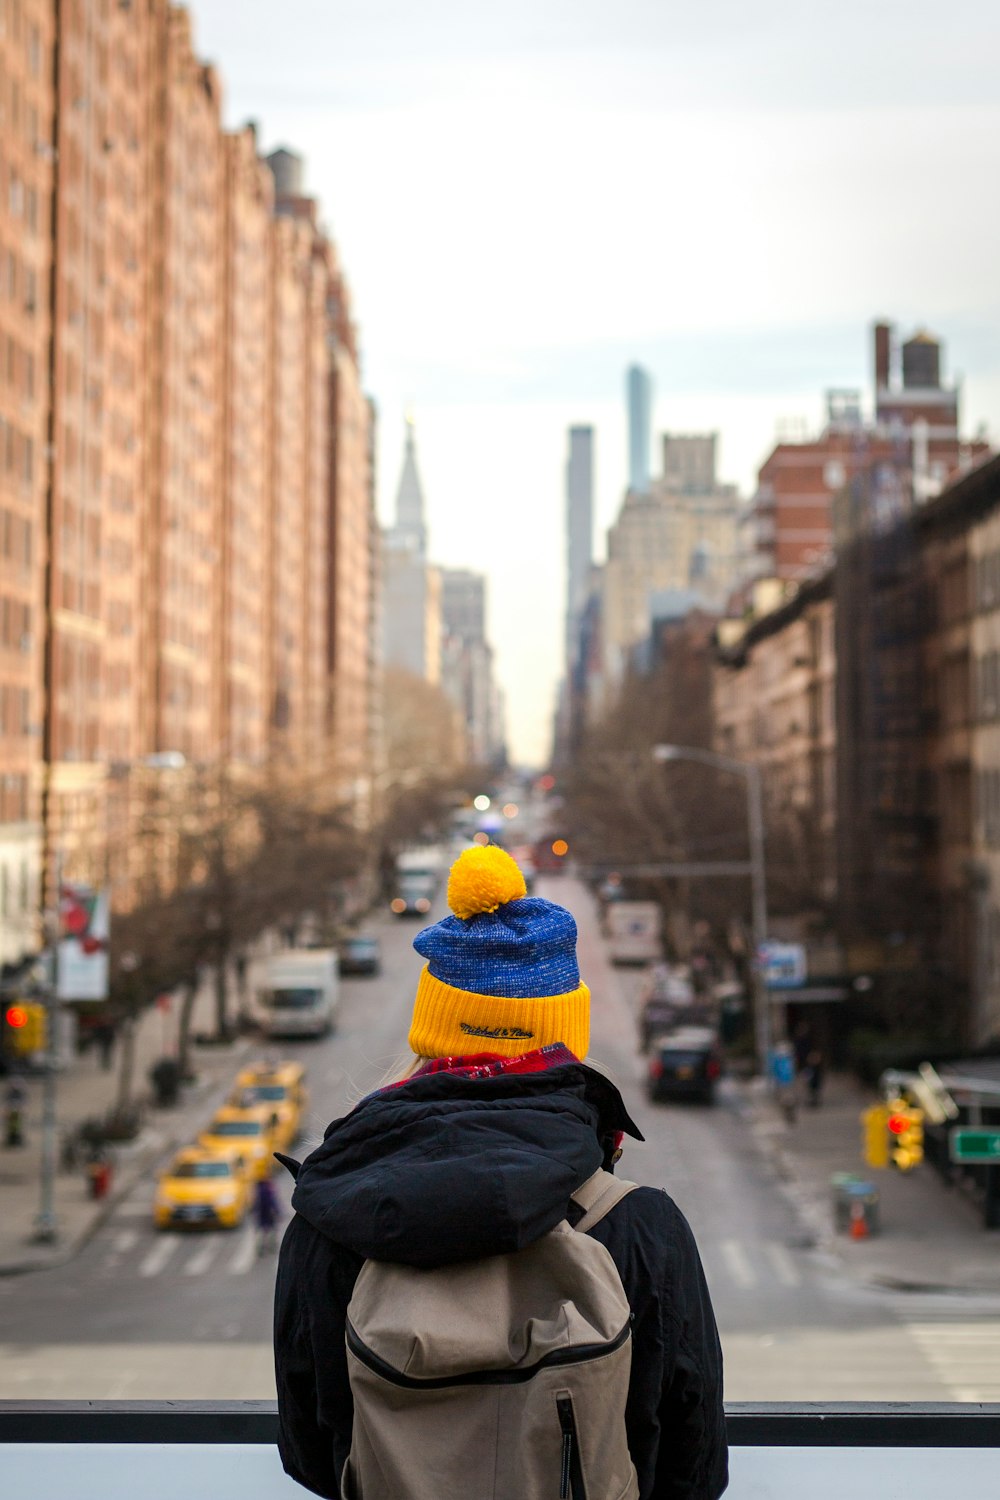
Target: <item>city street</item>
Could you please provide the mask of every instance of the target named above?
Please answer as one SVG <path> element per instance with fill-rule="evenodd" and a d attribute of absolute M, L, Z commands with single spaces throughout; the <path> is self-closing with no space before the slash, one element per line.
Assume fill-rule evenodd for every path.
<path fill-rule="evenodd" d="M 569 876 L 539 881 L 539 892 L 571 906 L 580 924 L 579 965 L 593 992 L 592 1054 L 617 1077 L 647 1144 L 626 1146 L 621 1174 L 670 1191 L 694 1225 L 713 1295 L 727 1359 L 727 1396 L 734 1400 L 1000 1400 L 1000 1313 L 995 1300 L 892 1293 L 859 1285 L 833 1258 L 814 1248 L 807 1226 L 751 1129 L 745 1087 L 727 1080 L 715 1107 L 650 1105 L 644 1095 L 632 1014 L 637 975 L 608 966 L 590 895 Z M 258 1257 L 251 1228 L 208 1234 L 155 1233 L 150 1224 L 153 1178 L 137 1185 L 67 1267 L 0 1280 L 0 1398 L 259 1398 L 273 1395 L 269 1334 L 273 1256 Z M 383 964 L 379 978 L 344 980 L 339 1027 L 329 1039 L 281 1048 L 307 1065 L 312 1104 L 303 1155 L 330 1119 L 348 1110 L 404 1053 L 407 1022 L 420 962 L 409 946 L 418 924 L 380 916 L 369 924 L 382 938 Z M 280 1173 L 278 1187 L 286 1203 L 292 1182 Z"/>

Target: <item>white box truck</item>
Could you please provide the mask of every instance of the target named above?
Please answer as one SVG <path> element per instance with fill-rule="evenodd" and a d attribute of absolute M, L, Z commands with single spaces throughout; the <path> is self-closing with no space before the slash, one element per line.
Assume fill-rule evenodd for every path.
<path fill-rule="evenodd" d="M 396 859 L 396 871 L 390 909 L 397 916 L 411 915 L 426 916 L 430 911 L 447 864 L 446 850 L 439 846 L 424 846 L 419 848 L 402 851 Z"/>
<path fill-rule="evenodd" d="M 327 1035 L 333 1028 L 338 1002 L 339 980 L 338 954 L 334 949 L 294 949 L 275 953 L 264 960 L 256 994 L 258 1019 L 264 1034 L 274 1037 L 315 1037 Z"/>
<path fill-rule="evenodd" d="M 618 900 L 608 904 L 605 919 L 610 960 L 614 965 L 641 964 L 659 961 L 662 957 L 661 920 L 660 906 L 654 901 L 640 901 Z"/>

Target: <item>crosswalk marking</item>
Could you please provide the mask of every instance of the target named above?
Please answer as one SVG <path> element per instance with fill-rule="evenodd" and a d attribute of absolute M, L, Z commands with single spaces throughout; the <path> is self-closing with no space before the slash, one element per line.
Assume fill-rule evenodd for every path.
<path fill-rule="evenodd" d="M 239 1246 L 229 1265 L 229 1274 L 234 1275 L 246 1274 L 255 1262 L 257 1249 L 255 1236 L 252 1230 L 245 1230 L 242 1234 Z"/>
<path fill-rule="evenodd" d="M 209 1269 L 217 1254 L 220 1247 L 217 1239 L 209 1238 L 189 1259 L 183 1268 L 185 1275 L 200 1275 Z"/>
<path fill-rule="evenodd" d="M 720 1253 L 734 1282 L 745 1290 L 756 1285 L 757 1278 L 749 1259 L 742 1245 L 736 1240 L 723 1240 L 720 1244 Z"/>
<path fill-rule="evenodd" d="M 786 1248 L 778 1243 L 771 1242 L 765 1245 L 765 1253 L 779 1281 L 785 1286 L 794 1287 L 801 1285 L 802 1279 L 798 1269 Z"/>
<path fill-rule="evenodd" d="M 949 1322 L 941 1321 L 906 1324 L 907 1329 L 925 1359 L 942 1381 L 946 1383 L 954 1399 L 967 1402 L 1000 1402 L 1000 1320 L 974 1322 Z"/>
<path fill-rule="evenodd" d="M 138 1274 L 143 1277 L 152 1277 L 160 1274 L 178 1247 L 178 1240 L 165 1237 L 158 1240 L 140 1263 L 138 1270 Z"/>
<path fill-rule="evenodd" d="M 250 1274 L 258 1261 L 256 1234 L 247 1222 L 233 1234 L 214 1232 L 187 1234 L 180 1232 L 157 1233 L 133 1227 L 110 1228 L 103 1241 L 104 1255 L 98 1274 L 106 1279 L 130 1275 L 150 1279 L 167 1272 L 189 1279 L 207 1275 L 242 1276 Z M 809 1274 L 808 1262 L 790 1253 L 786 1247 L 777 1241 L 730 1238 L 713 1241 L 709 1229 L 700 1236 L 707 1253 L 706 1261 L 713 1290 L 721 1293 L 726 1284 L 734 1293 L 785 1289 L 789 1291 L 803 1286 Z M 1000 1342 L 987 1330 L 982 1345 L 983 1376 L 992 1375 L 994 1358 L 1000 1372 Z M 977 1330 L 970 1329 L 963 1346 L 965 1370 L 975 1369 L 978 1378 L 978 1348 L 968 1341 L 977 1337 Z"/>

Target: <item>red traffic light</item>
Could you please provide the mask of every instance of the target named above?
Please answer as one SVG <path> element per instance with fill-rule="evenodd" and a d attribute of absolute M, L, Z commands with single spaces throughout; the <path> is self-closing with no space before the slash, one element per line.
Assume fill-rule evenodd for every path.
<path fill-rule="evenodd" d="M 29 1018 L 27 1010 L 23 1006 L 17 1005 L 10 1005 L 7 1009 L 5 1015 L 6 1023 L 13 1029 L 21 1029 L 27 1025 Z"/>
<path fill-rule="evenodd" d="M 909 1128 L 910 1122 L 907 1116 L 898 1114 L 891 1114 L 888 1118 L 886 1123 L 889 1131 L 895 1135 L 901 1135 Z"/>

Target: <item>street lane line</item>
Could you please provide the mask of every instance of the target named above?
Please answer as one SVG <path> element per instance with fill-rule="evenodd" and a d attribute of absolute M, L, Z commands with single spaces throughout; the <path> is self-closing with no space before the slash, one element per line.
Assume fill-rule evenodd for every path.
<path fill-rule="evenodd" d="M 739 1286 L 747 1290 L 756 1285 L 756 1275 L 742 1246 L 737 1240 L 722 1240 L 719 1247 L 722 1257 L 733 1280 Z"/>
<path fill-rule="evenodd" d="M 796 1265 L 786 1248 L 779 1244 L 770 1241 L 765 1247 L 765 1251 L 774 1271 L 781 1283 L 789 1287 L 797 1287 L 801 1285 L 802 1278 Z"/>
<path fill-rule="evenodd" d="M 139 1231 L 134 1229 L 127 1229 L 116 1234 L 112 1243 L 112 1249 L 115 1255 L 124 1255 L 134 1248 L 139 1241 L 140 1237 Z"/>
<path fill-rule="evenodd" d="M 208 1269 L 215 1258 L 220 1247 L 217 1239 L 208 1239 L 206 1243 L 192 1255 L 183 1268 L 185 1275 L 201 1275 Z"/>
<path fill-rule="evenodd" d="M 246 1274 L 255 1263 L 257 1250 L 256 1237 L 252 1229 L 243 1233 L 239 1246 L 229 1265 L 229 1274 L 234 1275 Z"/>
<path fill-rule="evenodd" d="M 164 1238 L 159 1240 L 147 1254 L 141 1262 L 138 1269 L 138 1274 L 143 1277 L 152 1277 L 160 1274 L 178 1247 L 178 1241 L 173 1238 Z"/>

